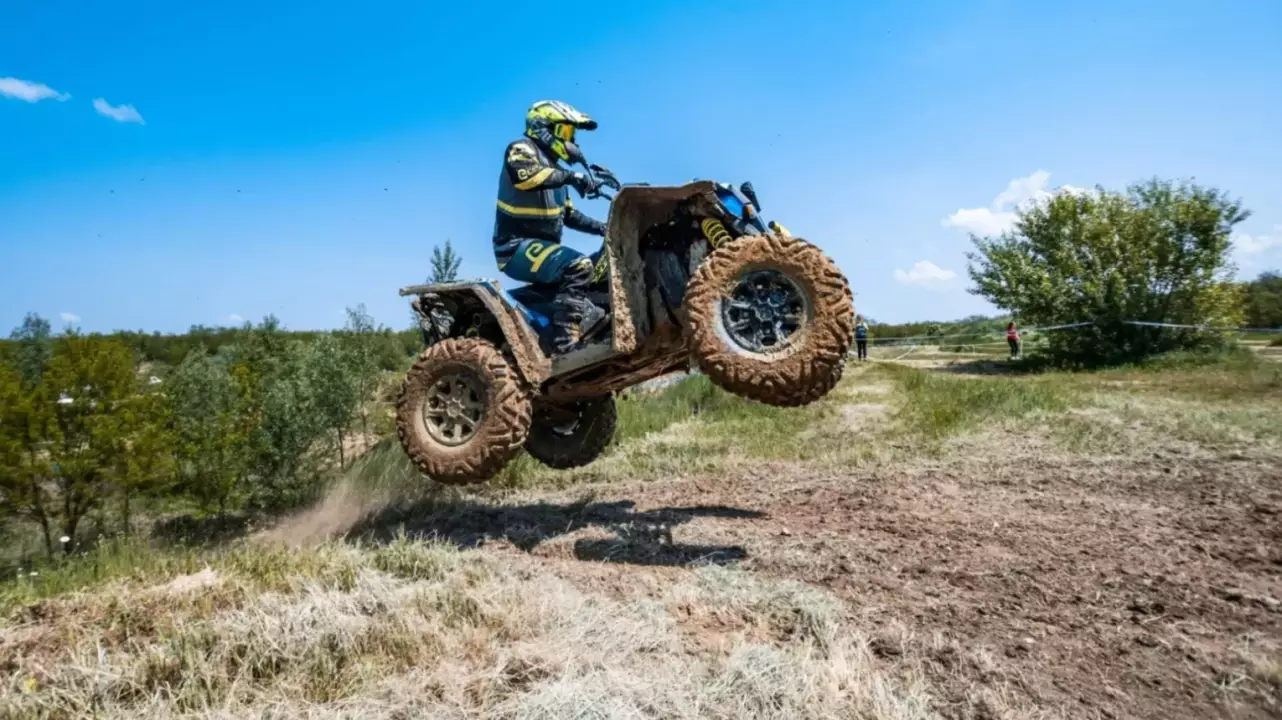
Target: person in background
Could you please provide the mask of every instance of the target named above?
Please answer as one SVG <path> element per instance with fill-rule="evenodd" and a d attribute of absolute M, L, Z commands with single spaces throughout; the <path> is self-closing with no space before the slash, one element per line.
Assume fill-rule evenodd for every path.
<path fill-rule="evenodd" d="M 1010 347 L 1010 359 L 1014 360 L 1018 358 L 1020 354 L 1020 335 L 1015 323 L 1012 321 L 1007 324 L 1006 334 L 1007 340 Z"/>
<path fill-rule="evenodd" d="M 868 327 L 864 319 L 861 315 L 856 317 L 855 335 L 857 350 L 857 357 L 859 361 L 867 361 L 867 349 Z"/>

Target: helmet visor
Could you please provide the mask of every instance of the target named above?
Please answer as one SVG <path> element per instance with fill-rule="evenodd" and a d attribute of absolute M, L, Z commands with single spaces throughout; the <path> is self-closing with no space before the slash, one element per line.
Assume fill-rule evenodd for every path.
<path fill-rule="evenodd" d="M 574 125 L 567 123 L 558 123 L 553 126 L 552 130 L 554 137 L 565 142 L 573 142 L 576 134 L 576 129 Z"/>

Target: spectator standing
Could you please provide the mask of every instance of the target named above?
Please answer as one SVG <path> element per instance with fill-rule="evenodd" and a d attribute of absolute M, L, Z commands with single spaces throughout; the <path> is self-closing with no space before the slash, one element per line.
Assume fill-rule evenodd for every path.
<path fill-rule="evenodd" d="M 1021 338 L 1015 323 L 1012 321 L 1008 323 L 1006 330 L 1006 336 L 1010 349 L 1010 359 L 1014 360 L 1020 357 L 1020 350 Z"/>
<path fill-rule="evenodd" d="M 858 360 L 863 361 L 867 360 L 868 327 L 866 322 L 862 316 L 857 316 L 856 320 L 855 333 Z"/>

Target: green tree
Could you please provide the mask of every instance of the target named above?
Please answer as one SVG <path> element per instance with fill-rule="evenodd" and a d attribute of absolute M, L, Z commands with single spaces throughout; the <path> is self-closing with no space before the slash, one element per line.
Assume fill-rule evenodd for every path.
<path fill-rule="evenodd" d="M 323 442 L 329 429 L 324 421 L 318 407 L 310 345 L 295 341 L 288 344 L 284 355 L 263 378 L 261 384 L 261 406 L 254 432 L 255 457 L 253 467 L 254 483 L 253 506 L 258 509 L 278 510 L 297 505 L 313 498 L 321 479 L 321 464 L 316 462 L 313 451 L 318 442 Z"/>
<path fill-rule="evenodd" d="M 50 322 L 34 313 L 28 313 L 20 326 L 11 332 L 10 339 L 14 341 L 14 359 L 23 382 L 29 387 L 34 387 L 39 383 L 42 373 L 52 354 L 52 330 Z"/>
<path fill-rule="evenodd" d="M 442 283 L 458 281 L 458 273 L 461 263 L 461 259 L 454 251 L 451 241 L 447 238 L 443 247 L 434 245 L 431 261 L 431 274 L 429 278 L 429 283 Z"/>
<path fill-rule="evenodd" d="M 129 399 L 117 416 L 121 427 L 118 433 L 123 442 L 116 472 L 121 524 L 126 535 L 132 532 L 131 520 L 134 501 L 139 498 L 154 498 L 164 494 L 174 486 L 176 475 L 176 439 L 172 430 L 171 414 L 165 397 L 158 390 L 145 388 Z"/>
<path fill-rule="evenodd" d="M 232 508 L 248 461 L 248 438 L 242 415 L 242 393 L 223 355 L 208 355 L 202 346 L 189 354 L 170 376 L 166 389 L 173 426 L 179 481 L 183 490 L 207 510 L 217 509 L 220 516 Z"/>
<path fill-rule="evenodd" d="M 1257 279 L 1246 284 L 1245 289 L 1245 322 L 1249 327 L 1264 328 L 1282 328 L 1282 276 L 1276 271 L 1262 273 Z"/>
<path fill-rule="evenodd" d="M 19 372 L 6 364 L 0 364 L 0 511 L 3 515 L 30 520 L 40 524 L 48 553 L 53 554 L 53 530 L 51 526 L 52 517 L 45 507 L 46 499 L 42 484 L 50 473 L 47 455 L 39 439 L 51 417 L 38 415 L 34 390 L 26 386 Z"/>
<path fill-rule="evenodd" d="M 48 469 L 37 464 L 37 470 L 49 473 L 33 490 L 32 503 L 38 503 L 44 513 L 55 518 L 63 536 L 70 538 L 65 548 L 68 552 L 73 549 L 80 523 L 89 511 L 102 506 L 114 488 L 125 445 L 121 434 L 127 431 L 116 416 L 137 392 L 137 378 L 133 354 L 127 346 L 113 339 L 81 335 L 71 332 L 57 342 L 33 402 L 32 415 L 35 431 L 47 452 Z M 52 546 L 46 521 L 46 545 Z"/>
<path fill-rule="evenodd" d="M 351 426 L 361 400 L 362 381 L 358 367 L 362 362 L 333 336 L 326 334 L 316 339 L 309 348 L 307 373 L 313 405 L 319 421 L 335 440 L 340 468 L 345 467 L 345 440 L 350 435 Z"/>
<path fill-rule="evenodd" d="M 1096 323 L 1088 329 L 1048 334 L 1047 354 L 1064 364 L 1083 365 L 1127 361 L 1155 353 L 1224 341 L 1222 336 L 1212 332 L 1128 325 L 1127 321 L 1236 327 L 1241 321 L 1241 293 L 1231 280 L 1230 237 L 1233 227 L 1249 215 L 1240 204 L 1219 191 L 1189 183 L 1150 180 L 1118 193 L 1098 189 L 1088 193 L 1061 193 L 1020 213 L 1013 231 L 997 237 L 973 238 L 977 250 L 969 254 L 973 292 L 1014 313 L 1022 322 L 1037 325 L 1086 320 Z"/>
<path fill-rule="evenodd" d="M 353 308 L 346 308 L 347 322 L 345 328 L 350 344 L 348 356 L 351 366 L 349 371 L 356 386 L 355 390 L 357 397 L 356 405 L 360 416 L 362 434 L 369 435 L 367 405 L 377 382 L 380 366 L 380 352 L 383 344 L 375 322 L 362 303 Z"/>

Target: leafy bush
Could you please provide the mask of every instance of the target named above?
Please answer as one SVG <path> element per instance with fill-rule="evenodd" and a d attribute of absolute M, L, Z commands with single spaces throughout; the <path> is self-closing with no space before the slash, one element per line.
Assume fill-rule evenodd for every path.
<path fill-rule="evenodd" d="M 48 556 L 60 549 L 71 550 L 80 540 L 118 527 L 128 533 L 137 503 L 164 504 L 166 512 L 199 510 L 223 518 L 240 511 L 277 512 L 314 500 L 346 461 L 342 447 L 362 415 L 363 402 L 373 394 L 380 346 L 391 336 L 358 308 L 347 333 L 288 334 L 272 319 L 238 330 L 235 344 L 223 344 L 213 353 L 198 342 L 162 381 L 141 369 L 136 352 L 118 336 L 50 335 L 47 321 L 30 314 L 0 354 L 0 514 L 8 545 L 32 546 L 15 536 L 38 533 Z M 86 532 L 85 519 L 93 519 L 93 532 Z"/>
<path fill-rule="evenodd" d="M 1248 326 L 1258 328 L 1282 328 L 1282 275 L 1275 271 L 1262 273 L 1256 280 L 1246 284 L 1246 322 Z M 1273 344 L 1282 344 L 1275 340 Z"/>
<path fill-rule="evenodd" d="M 997 237 L 973 238 L 977 251 L 970 253 L 970 275 L 977 286 L 971 291 L 1016 314 L 1027 324 L 1045 325 L 1086 320 L 1095 324 L 1074 332 L 1050 334 L 1045 351 L 1060 364 L 1078 366 L 1120 363 L 1168 351 L 1222 344 L 1224 335 L 1212 331 L 1134 326 L 1126 321 L 1237 327 L 1243 319 L 1241 286 L 1231 281 L 1230 238 L 1233 227 L 1248 216 L 1248 211 L 1219 191 L 1194 185 L 1155 180 L 1116 193 L 1103 190 L 1061 194 L 1022 209 L 1013 231 Z"/>

